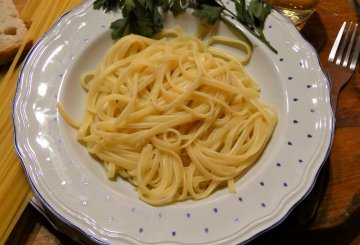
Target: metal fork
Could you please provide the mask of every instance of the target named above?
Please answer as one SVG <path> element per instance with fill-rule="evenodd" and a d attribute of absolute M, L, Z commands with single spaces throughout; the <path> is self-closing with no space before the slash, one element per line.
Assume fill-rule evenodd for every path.
<path fill-rule="evenodd" d="M 344 34 L 344 31 L 346 26 L 346 22 L 344 22 L 336 38 L 328 58 L 328 74 L 331 84 L 331 104 L 335 115 L 336 111 L 338 96 L 342 87 L 349 81 L 353 74 L 357 63 L 360 50 L 360 36 L 358 39 L 355 46 L 354 45 L 358 24 L 353 25 L 352 21 Z"/>
<path fill-rule="evenodd" d="M 353 74 L 357 63 L 360 50 L 360 36 L 358 39 L 355 46 L 354 45 L 358 24 L 351 23 L 344 34 L 346 22 L 344 22 L 336 38 L 328 58 L 328 74 L 331 84 L 331 105 L 335 116 L 338 97 L 341 88 L 349 81 Z M 326 176 L 328 173 L 328 163 L 325 163 L 318 177 L 315 185 L 313 189 L 304 201 L 300 204 L 296 214 L 298 221 L 302 224 L 307 224 L 314 218 L 317 212 L 323 193 L 326 180 Z"/>

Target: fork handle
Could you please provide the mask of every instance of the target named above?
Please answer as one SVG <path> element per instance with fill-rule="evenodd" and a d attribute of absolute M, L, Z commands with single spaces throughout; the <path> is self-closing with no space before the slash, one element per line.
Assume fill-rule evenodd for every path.
<path fill-rule="evenodd" d="M 332 88 L 331 91 L 331 95 L 330 100 L 334 116 L 335 118 L 336 113 L 338 98 L 340 90 L 340 88 Z"/>
<path fill-rule="evenodd" d="M 341 88 L 346 84 L 346 80 L 344 83 L 343 79 L 345 71 L 346 70 L 338 70 L 335 72 L 332 71 L 334 70 L 329 70 L 328 74 L 329 76 L 328 77 L 331 85 L 330 92 L 330 100 L 333 112 L 335 118 L 336 113 L 338 98 Z M 350 78 L 351 77 L 347 78 L 350 79 Z"/>

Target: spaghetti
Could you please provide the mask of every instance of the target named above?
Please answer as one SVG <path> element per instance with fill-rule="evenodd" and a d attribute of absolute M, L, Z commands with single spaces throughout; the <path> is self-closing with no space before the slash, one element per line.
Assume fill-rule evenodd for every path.
<path fill-rule="evenodd" d="M 247 62 L 251 54 L 251 50 L 245 42 L 219 37 L 212 37 L 205 43 L 176 29 L 163 32 L 153 39 L 135 35 L 127 35 L 113 45 L 97 68 L 84 74 L 81 78 L 81 84 L 87 92 L 86 109 L 83 121 L 78 125 L 68 117 L 61 106 L 59 108 L 66 121 L 78 128 L 77 139 L 86 146 L 87 150 L 104 164 L 109 179 L 119 175 L 132 183 L 136 187 L 140 199 L 152 205 L 163 205 L 187 199 L 199 199 L 207 197 L 219 186 L 226 184 L 231 192 L 235 192 L 234 179 L 250 166 L 254 164 L 268 143 L 277 122 L 277 116 L 274 109 L 259 102 L 260 88 L 245 72 L 242 63 Z M 240 59 L 217 49 L 212 44 L 218 42 L 234 45 L 246 50 L 246 57 Z"/>

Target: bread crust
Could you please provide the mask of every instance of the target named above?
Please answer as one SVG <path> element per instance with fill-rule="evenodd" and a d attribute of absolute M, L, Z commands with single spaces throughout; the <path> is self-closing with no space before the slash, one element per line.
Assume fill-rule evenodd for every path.
<path fill-rule="evenodd" d="M 0 0 L 0 13 L 1 11 L 0 20 L 0 65 L 3 65 L 12 61 L 16 55 L 25 39 L 26 41 L 28 31 L 28 27 L 26 24 L 19 16 L 15 6 L 12 0 Z M 23 53 L 26 54 L 32 46 L 32 41 L 27 41 L 24 48 Z"/>
<path fill-rule="evenodd" d="M 17 43 L 12 46 L 0 51 L 0 65 L 4 65 L 12 61 L 13 59 L 16 55 L 18 51 L 21 46 L 21 42 Z M 27 53 L 30 49 L 31 48 L 33 43 L 32 40 L 28 40 L 26 44 L 23 51 L 23 55 Z"/>

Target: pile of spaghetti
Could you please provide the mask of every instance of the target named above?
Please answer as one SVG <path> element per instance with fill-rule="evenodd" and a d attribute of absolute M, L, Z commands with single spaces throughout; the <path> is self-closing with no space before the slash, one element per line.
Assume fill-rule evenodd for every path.
<path fill-rule="evenodd" d="M 186 199 L 200 199 L 206 197 L 220 186 L 227 186 L 231 192 L 235 192 L 234 180 L 245 170 L 256 162 L 267 144 L 277 122 L 276 112 L 270 107 L 259 102 L 260 88 L 246 73 L 242 63 L 246 62 L 251 54 L 250 48 L 241 41 L 212 36 L 206 43 L 194 37 L 186 35 L 178 29 L 172 29 L 159 34 L 156 40 L 136 35 L 127 35 L 113 45 L 97 68 L 83 75 L 81 81 L 83 88 L 87 91 L 86 112 L 83 120 L 78 127 L 78 140 L 86 146 L 89 152 L 103 163 L 109 178 L 120 176 L 128 180 L 136 187 L 140 199 L 152 205 L 163 205 Z M 242 60 L 225 53 L 214 47 L 218 41 L 246 50 L 247 56 Z"/>

